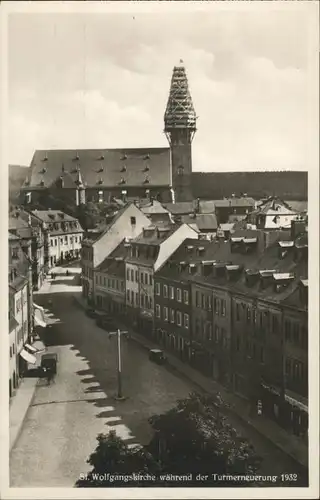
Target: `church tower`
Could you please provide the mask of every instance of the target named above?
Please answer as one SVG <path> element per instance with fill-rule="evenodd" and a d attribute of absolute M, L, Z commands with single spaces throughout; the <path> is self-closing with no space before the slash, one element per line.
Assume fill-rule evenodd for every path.
<path fill-rule="evenodd" d="M 175 198 L 175 202 L 193 200 L 192 189 L 192 148 L 191 148 L 193 137 L 196 131 L 196 119 L 197 119 L 189 89 L 187 75 L 181 59 L 179 66 L 174 66 L 168 101 L 164 117 L 164 122 L 165 126 L 164 130 L 171 149 L 172 186 Z"/>
<path fill-rule="evenodd" d="M 85 196 L 86 198 L 85 188 L 80 171 L 80 169 L 78 166 L 77 171 L 77 176 L 76 183 L 77 187 L 76 192 L 76 206 L 83 205 L 87 202 L 86 201 Z"/>

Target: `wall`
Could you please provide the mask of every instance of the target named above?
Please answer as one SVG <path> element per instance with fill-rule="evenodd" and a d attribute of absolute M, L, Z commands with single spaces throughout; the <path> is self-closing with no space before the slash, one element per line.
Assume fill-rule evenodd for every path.
<path fill-rule="evenodd" d="M 56 261 L 58 261 L 61 257 L 61 252 L 63 252 L 63 256 L 65 257 L 66 252 L 75 251 L 80 252 L 81 248 L 81 242 L 83 236 L 81 232 L 75 233 L 64 233 L 56 235 L 49 233 L 48 237 L 49 239 L 49 266 L 53 267 Z"/>
<path fill-rule="evenodd" d="M 179 228 L 164 241 L 161 243 L 159 252 L 158 257 L 155 263 L 154 268 L 155 272 L 159 269 L 174 252 L 180 245 L 185 239 L 189 238 L 194 239 L 198 239 L 198 233 L 186 224 L 182 224 Z"/>
<path fill-rule="evenodd" d="M 94 256 L 93 257 L 93 267 L 96 268 L 104 259 L 108 257 L 113 250 L 119 245 L 124 238 L 136 238 L 142 231 L 143 227 L 147 227 L 150 223 L 149 219 L 133 204 L 130 204 L 114 223 L 106 233 L 105 233 L 93 243 Z M 135 217 L 137 222 L 132 226 L 130 218 Z"/>

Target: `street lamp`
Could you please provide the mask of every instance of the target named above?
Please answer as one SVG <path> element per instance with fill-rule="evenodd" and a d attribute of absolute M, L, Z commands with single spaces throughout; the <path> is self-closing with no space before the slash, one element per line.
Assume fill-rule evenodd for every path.
<path fill-rule="evenodd" d="M 128 332 L 126 331 L 121 331 L 120 329 L 116 329 L 118 330 L 114 332 L 109 332 L 109 338 L 116 335 L 117 337 L 117 365 L 118 387 L 118 394 L 116 398 L 117 400 L 122 401 L 125 399 L 122 394 L 122 373 L 121 352 L 121 335 L 124 334 L 128 334 Z"/>

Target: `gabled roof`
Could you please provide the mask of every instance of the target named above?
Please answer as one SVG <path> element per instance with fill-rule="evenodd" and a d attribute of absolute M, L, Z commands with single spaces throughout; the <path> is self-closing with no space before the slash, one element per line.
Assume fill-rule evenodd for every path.
<path fill-rule="evenodd" d="M 230 207 L 250 207 L 255 206 L 255 200 L 252 198 L 248 197 L 244 197 L 240 198 L 232 197 L 232 198 L 220 200 L 215 200 L 215 207 L 217 208 Z"/>
<path fill-rule="evenodd" d="M 189 224 L 196 225 L 196 226 L 200 232 L 205 231 L 215 231 L 218 227 L 216 215 L 214 214 L 194 214 L 190 215 L 183 215 L 180 220 L 184 223 Z"/>
<path fill-rule="evenodd" d="M 170 165 L 170 148 L 105 149 L 83 150 L 37 150 L 34 154 L 29 171 L 28 182 L 24 184 L 23 188 L 47 188 L 55 184 L 62 174 L 64 178 L 66 187 L 77 187 L 78 170 L 80 173 L 85 187 L 92 187 L 104 189 L 109 188 L 118 188 L 126 189 L 126 186 L 146 186 L 169 186 L 171 182 Z M 122 178 L 125 182 L 122 185 Z"/>
<path fill-rule="evenodd" d="M 60 210 L 34 210 L 30 213 L 42 221 L 47 223 L 60 222 L 77 221 L 77 219 L 65 213 Z"/>

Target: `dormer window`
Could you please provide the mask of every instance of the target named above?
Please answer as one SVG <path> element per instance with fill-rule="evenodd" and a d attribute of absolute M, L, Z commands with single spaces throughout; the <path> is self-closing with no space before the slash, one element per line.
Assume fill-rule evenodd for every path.
<path fill-rule="evenodd" d="M 178 175 L 181 176 L 184 174 L 184 167 L 180 165 L 178 168 Z"/>
<path fill-rule="evenodd" d="M 98 181 L 98 184 L 102 184 L 103 183 L 103 179 L 100 177 Z"/>
<path fill-rule="evenodd" d="M 25 185 L 27 185 L 27 187 L 30 183 L 30 181 L 28 179 L 25 181 Z"/>
<path fill-rule="evenodd" d="M 120 184 L 125 184 L 126 182 L 124 178 L 122 177 L 120 181 Z"/>
<path fill-rule="evenodd" d="M 145 172 L 149 171 L 150 169 L 149 165 L 146 165 L 144 169 Z"/>
<path fill-rule="evenodd" d="M 144 184 L 148 184 L 150 182 L 148 176 L 147 176 L 144 181 Z"/>
<path fill-rule="evenodd" d="M 42 174 L 46 173 L 46 169 L 44 166 L 43 169 L 41 171 Z"/>
<path fill-rule="evenodd" d="M 104 171 L 104 167 L 101 165 L 99 168 L 98 172 L 103 172 Z"/>
<path fill-rule="evenodd" d="M 43 178 L 40 182 L 40 186 L 44 186 L 44 181 Z"/>
<path fill-rule="evenodd" d="M 74 158 L 75 161 L 79 160 L 79 155 L 77 152 Z"/>
<path fill-rule="evenodd" d="M 105 158 L 103 154 L 101 154 L 99 158 L 99 160 L 104 160 L 104 158 Z"/>
<path fill-rule="evenodd" d="M 43 159 L 43 161 L 48 161 L 48 158 L 47 153 L 46 153 Z"/>
<path fill-rule="evenodd" d="M 123 156 L 122 154 L 121 160 L 127 160 L 127 156 L 125 153 Z"/>
<path fill-rule="evenodd" d="M 126 165 L 123 165 L 121 169 L 121 172 L 126 172 L 127 170 L 127 169 Z"/>
<path fill-rule="evenodd" d="M 150 159 L 150 154 L 146 154 L 144 157 L 145 161 L 146 160 Z"/>

